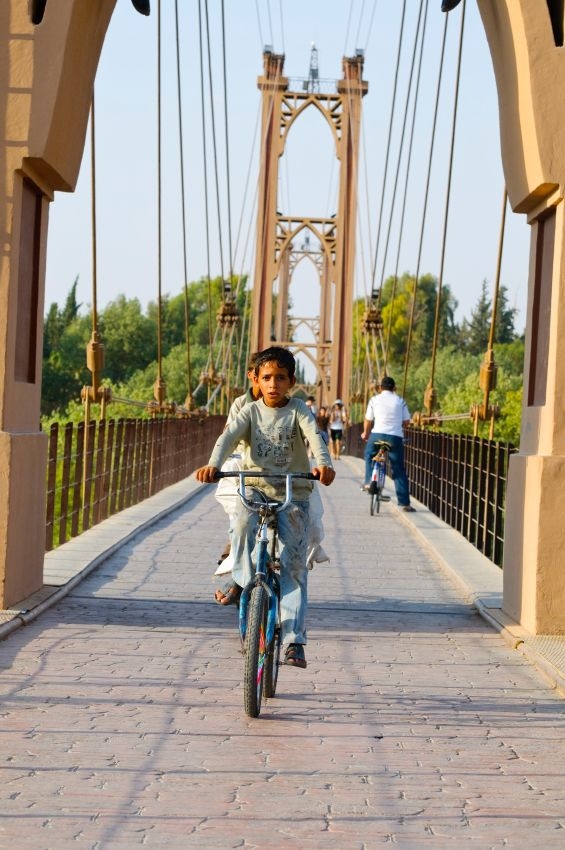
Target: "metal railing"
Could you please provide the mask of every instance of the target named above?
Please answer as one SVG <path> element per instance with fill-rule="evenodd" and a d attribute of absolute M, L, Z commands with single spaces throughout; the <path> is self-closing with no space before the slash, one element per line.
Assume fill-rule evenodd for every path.
<path fill-rule="evenodd" d="M 503 557 L 505 502 L 509 456 L 518 450 L 509 443 L 491 441 L 476 437 L 432 431 L 409 426 L 405 432 L 405 462 L 412 495 L 432 512 L 457 531 L 495 564 L 502 567 Z M 360 440 L 361 425 L 354 425 L 349 429 L 347 451 L 357 457 L 363 457 L 364 443 Z"/>
<path fill-rule="evenodd" d="M 113 514 L 133 505 L 190 475 L 197 467 L 205 464 L 225 422 L 225 416 L 211 416 L 206 418 L 174 419 L 130 419 L 91 421 L 87 428 L 84 423 L 52 424 L 49 434 L 46 521 L 46 552 L 85 531 Z"/>

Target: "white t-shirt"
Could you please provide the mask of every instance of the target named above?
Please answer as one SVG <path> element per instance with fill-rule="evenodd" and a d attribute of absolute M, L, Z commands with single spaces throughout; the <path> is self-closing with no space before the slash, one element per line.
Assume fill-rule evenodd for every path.
<path fill-rule="evenodd" d="M 405 401 L 392 391 L 384 390 L 379 394 L 375 395 L 369 401 L 365 417 L 369 421 L 373 421 L 372 433 L 380 433 L 403 437 L 403 422 L 410 419 L 410 413 Z"/>

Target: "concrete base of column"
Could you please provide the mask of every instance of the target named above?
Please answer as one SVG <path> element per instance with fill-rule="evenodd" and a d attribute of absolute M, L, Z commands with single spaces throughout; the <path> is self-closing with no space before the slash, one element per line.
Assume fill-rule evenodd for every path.
<path fill-rule="evenodd" d="M 503 610 L 532 634 L 565 634 L 565 514 L 562 500 L 555 495 L 562 492 L 565 479 L 565 458 L 552 456 L 526 456 L 518 454 L 510 458 L 506 506 L 503 581 Z"/>
<path fill-rule="evenodd" d="M 41 433 L 25 434 L 0 433 L 0 608 L 10 608 L 40 588 L 43 582 L 43 566 L 45 551 L 45 507 L 47 444 L 47 436 Z"/>

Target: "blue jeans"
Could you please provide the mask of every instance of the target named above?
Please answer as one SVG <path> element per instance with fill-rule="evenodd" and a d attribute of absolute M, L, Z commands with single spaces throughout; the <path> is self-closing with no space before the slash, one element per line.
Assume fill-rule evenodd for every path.
<path fill-rule="evenodd" d="M 308 573 L 307 562 L 309 501 L 297 501 L 291 503 L 286 510 L 278 514 L 279 551 L 281 564 L 280 574 L 282 637 L 283 643 L 294 643 L 305 644 L 307 640 L 305 624 L 307 604 L 307 579 Z M 251 557 L 260 520 L 256 514 L 250 514 L 240 502 L 233 520 L 231 542 L 234 565 L 232 571 L 234 581 L 243 588 L 252 580 L 255 571 Z"/>
<path fill-rule="evenodd" d="M 409 484 L 404 465 L 403 438 L 397 436 L 371 432 L 367 441 L 364 454 L 365 466 L 365 484 L 369 484 L 371 478 L 372 466 L 372 459 L 376 452 L 375 448 L 375 443 L 379 441 L 386 441 L 392 445 L 388 455 L 390 461 L 392 477 L 394 481 L 398 505 L 401 506 L 406 506 L 410 504 L 409 490 Z"/>

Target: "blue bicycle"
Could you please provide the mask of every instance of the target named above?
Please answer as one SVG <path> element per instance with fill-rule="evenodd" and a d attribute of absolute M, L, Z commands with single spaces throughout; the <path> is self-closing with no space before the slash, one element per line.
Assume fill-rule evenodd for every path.
<path fill-rule="evenodd" d="M 217 477 L 239 477 L 238 495 L 247 510 L 260 516 L 255 551 L 255 575 L 248 585 L 242 589 L 239 604 L 239 629 L 244 659 L 244 708 L 249 717 L 258 717 L 261 709 L 262 698 L 274 698 L 277 685 L 281 646 L 280 583 L 278 572 L 280 568 L 277 552 L 278 530 L 277 518 L 279 513 L 287 508 L 292 500 L 292 478 L 318 480 L 310 473 L 259 473 L 255 471 L 219 472 Z M 258 487 L 249 485 L 246 492 L 245 478 L 286 480 L 286 494 L 283 502 L 271 499 Z"/>

